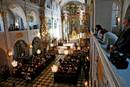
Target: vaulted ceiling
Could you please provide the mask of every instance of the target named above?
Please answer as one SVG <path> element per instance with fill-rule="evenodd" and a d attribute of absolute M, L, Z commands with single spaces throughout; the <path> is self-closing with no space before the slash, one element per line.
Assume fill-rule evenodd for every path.
<path fill-rule="evenodd" d="M 62 7 L 66 4 L 70 2 L 74 1 L 82 3 L 85 3 L 85 0 L 61 0 L 60 3 L 61 8 Z"/>
<path fill-rule="evenodd" d="M 85 2 L 89 3 L 93 0 L 59 0 L 61 6 L 62 6 L 67 3 L 73 1 L 78 1 L 82 3 L 86 3 Z M 122 3 L 127 0 L 112 0 L 120 3 Z M 104 1 L 106 0 L 102 0 Z"/>

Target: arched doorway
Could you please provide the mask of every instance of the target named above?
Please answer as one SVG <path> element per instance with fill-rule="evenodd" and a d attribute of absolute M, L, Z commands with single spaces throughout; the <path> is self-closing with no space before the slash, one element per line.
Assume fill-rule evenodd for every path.
<path fill-rule="evenodd" d="M 32 42 L 32 51 L 33 55 L 36 55 L 37 54 L 37 50 L 43 51 L 42 50 L 42 44 L 41 46 L 42 43 L 40 38 L 39 37 L 35 37 Z"/>
<path fill-rule="evenodd" d="M 15 43 L 14 48 L 14 59 L 17 60 L 21 58 L 27 58 L 29 55 L 29 48 L 27 44 L 24 40 L 19 40 Z"/>

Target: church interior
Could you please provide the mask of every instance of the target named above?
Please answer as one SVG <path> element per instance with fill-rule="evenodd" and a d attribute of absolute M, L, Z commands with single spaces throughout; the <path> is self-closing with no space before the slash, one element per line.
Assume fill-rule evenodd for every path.
<path fill-rule="evenodd" d="M 125 58 L 125 60 L 120 60 L 120 57 L 117 63 L 114 59 L 110 59 L 111 55 L 110 55 L 112 43 L 110 43 L 110 39 L 103 43 L 105 34 L 97 33 L 97 25 L 101 25 L 103 29 L 105 29 L 113 34 L 118 37 L 119 37 L 122 32 L 124 28 L 123 23 L 123 18 L 130 16 L 130 0 L 0 0 L 0 87 L 130 87 L 129 76 L 130 72 L 129 61 L 130 63 L 130 58 Z"/>

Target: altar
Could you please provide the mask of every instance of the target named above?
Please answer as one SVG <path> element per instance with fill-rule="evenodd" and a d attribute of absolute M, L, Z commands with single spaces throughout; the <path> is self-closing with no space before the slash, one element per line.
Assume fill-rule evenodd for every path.
<path fill-rule="evenodd" d="M 73 49 L 75 48 L 74 43 L 64 43 L 63 46 L 58 46 L 58 53 L 61 54 L 66 54 L 68 51 L 68 54 L 72 53 Z"/>

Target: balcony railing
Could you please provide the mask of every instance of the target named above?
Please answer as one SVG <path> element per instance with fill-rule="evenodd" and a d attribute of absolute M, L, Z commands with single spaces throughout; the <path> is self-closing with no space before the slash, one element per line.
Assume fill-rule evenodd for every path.
<path fill-rule="evenodd" d="M 108 57 L 107 57 L 105 52 L 102 48 L 98 41 L 97 40 L 93 35 L 91 38 L 90 36 L 90 50 L 91 66 L 91 71 L 90 69 L 91 75 L 90 74 L 91 78 L 91 87 L 126 87 L 124 83 L 123 82 L 119 77 L 119 76 L 114 68 L 111 67 L 113 67 L 111 63 L 108 59 Z"/>

